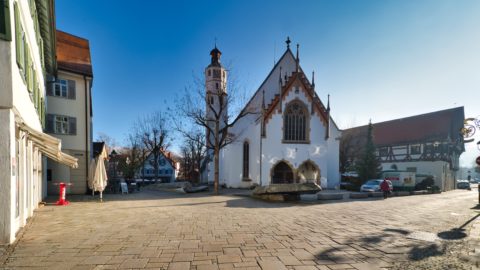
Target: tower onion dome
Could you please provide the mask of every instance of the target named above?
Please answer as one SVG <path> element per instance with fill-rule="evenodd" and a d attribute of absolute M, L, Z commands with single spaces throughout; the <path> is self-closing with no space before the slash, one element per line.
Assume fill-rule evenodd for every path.
<path fill-rule="evenodd" d="M 221 66 L 220 62 L 221 52 L 215 45 L 215 48 L 210 52 L 211 58 L 211 62 L 210 66 Z"/>

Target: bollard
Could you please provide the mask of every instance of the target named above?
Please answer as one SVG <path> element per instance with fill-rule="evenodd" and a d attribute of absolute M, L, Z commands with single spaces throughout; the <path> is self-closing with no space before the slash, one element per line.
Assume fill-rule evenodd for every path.
<path fill-rule="evenodd" d="M 60 182 L 59 185 L 59 199 L 56 203 L 56 205 L 68 205 L 69 203 L 66 199 L 66 184 L 62 182 Z"/>

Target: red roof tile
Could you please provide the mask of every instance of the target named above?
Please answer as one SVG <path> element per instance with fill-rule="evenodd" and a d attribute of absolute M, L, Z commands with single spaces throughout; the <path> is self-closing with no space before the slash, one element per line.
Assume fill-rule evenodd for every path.
<path fill-rule="evenodd" d="M 376 146 L 398 145 L 410 143 L 441 141 L 457 141 L 461 139 L 460 130 L 463 126 L 464 116 L 464 107 L 458 107 L 450 109 L 419 115 L 378 123 L 373 124 L 373 139 Z M 349 133 L 359 135 L 367 135 L 367 125 L 344 130 L 344 134 Z"/>
<path fill-rule="evenodd" d="M 57 61 L 58 69 L 81 74 L 84 75 L 93 76 L 89 45 L 89 41 L 85 39 L 76 36 L 57 30 L 56 35 L 56 48 Z"/>

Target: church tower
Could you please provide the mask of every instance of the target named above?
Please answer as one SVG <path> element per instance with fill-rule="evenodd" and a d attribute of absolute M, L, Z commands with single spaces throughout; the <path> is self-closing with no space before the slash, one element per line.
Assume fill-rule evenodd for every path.
<path fill-rule="evenodd" d="M 210 53 L 211 59 L 211 63 L 206 67 L 205 72 L 206 96 L 206 114 L 209 124 L 210 129 L 206 129 L 206 142 L 208 150 L 207 153 L 210 159 L 209 166 L 208 180 L 209 182 L 213 181 L 213 157 L 214 149 L 213 151 L 215 136 L 211 133 L 215 131 L 215 125 L 217 118 L 219 121 L 219 125 L 218 129 L 220 130 L 225 127 L 228 121 L 227 90 L 227 72 L 220 62 L 221 52 L 216 46 Z"/>
<path fill-rule="evenodd" d="M 221 52 L 215 45 L 215 48 L 210 52 L 211 62 L 205 70 L 206 96 L 206 110 L 207 118 L 212 120 L 210 126 L 211 130 L 215 130 L 215 123 L 216 115 L 221 114 L 219 128 L 222 129 L 228 120 L 227 117 L 228 113 L 226 104 L 227 102 L 227 72 L 220 62 Z M 209 132 L 207 129 L 207 136 L 210 136 Z M 213 142 L 213 138 L 211 138 L 211 142 Z"/>

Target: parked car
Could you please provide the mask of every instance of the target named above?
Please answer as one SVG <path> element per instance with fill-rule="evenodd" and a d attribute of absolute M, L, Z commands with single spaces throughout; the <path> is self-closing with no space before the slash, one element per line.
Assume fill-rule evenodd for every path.
<path fill-rule="evenodd" d="M 457 183 L 457 188 L 460 189 L 469 189 L 469 190 L 471 189 L 470 184 L 468 180 L 458 180 Z"/>
<path fill-rule="evenodd" d="M 380 191 L 380 185 L 383 181 L 383 179 L 371 179 L 373 180 L 369 180 L 364 184 L 360 187 L 360 191 L 363 192 L 376 192 Z M 387 180 L 388 183 L 391 190 L 393 190 L 393 186 L 391 182 L 392 181 Z"/>

